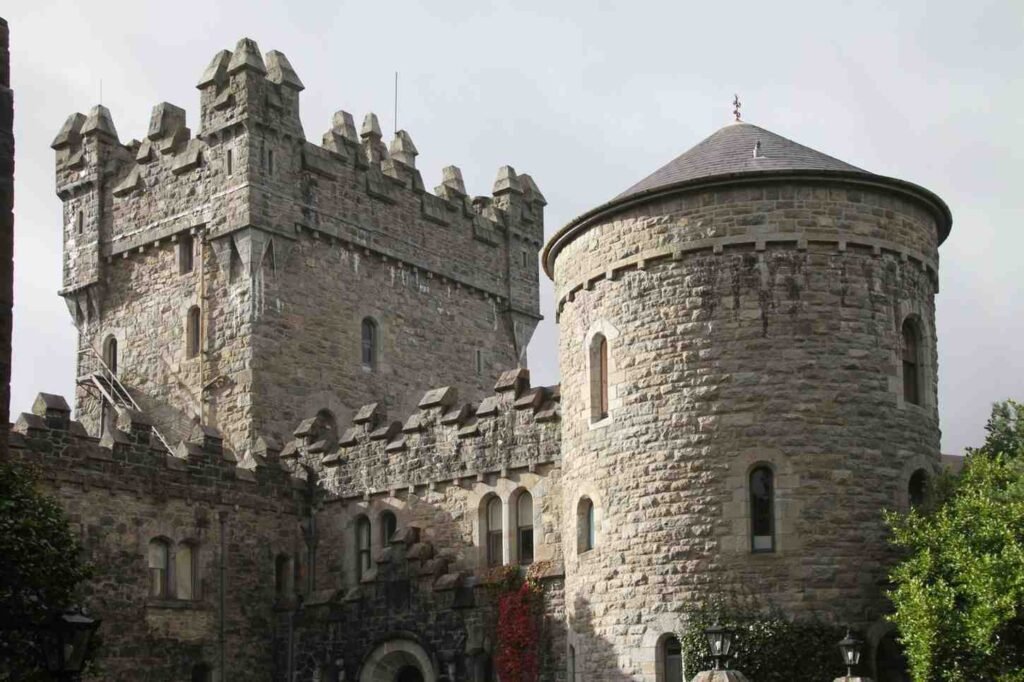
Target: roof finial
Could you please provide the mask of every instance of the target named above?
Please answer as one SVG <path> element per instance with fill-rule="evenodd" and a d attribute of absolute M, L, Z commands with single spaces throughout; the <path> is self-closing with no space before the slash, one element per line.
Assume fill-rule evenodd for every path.
<path fill-rule="evenodd" d="M 738 97 L 738 94 L 734 94 L 734 99 L 733 103 L 734 107 L 733 113 L 735 117 L 735 121 L 739 122 L 741 119 L 741 112 L 740 114 L 741 103 Z"/>

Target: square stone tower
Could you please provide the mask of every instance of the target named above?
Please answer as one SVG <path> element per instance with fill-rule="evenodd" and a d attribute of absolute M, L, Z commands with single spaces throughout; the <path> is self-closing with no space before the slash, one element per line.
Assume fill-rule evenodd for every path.
<path fill-rule="evenodd" d="M 247 450 L 258 436 L 286 437 L 302 417 L 325 409 L 334 419 L 347 419 L 357 406 L 377 400 L 395 415 L 408 411 L 427 387 L 454 385 L 465 398 L 490 390 L 502 368 L 525 364 L 525 348 L 539 319 L 537 255 L 542 242 L 544 198 L 530 177 L 502 167 L 490 196 L 468 197 L 458 168 L 447 167 L 434 194 L 426 192 L 415 164 L 416 148 L 404 130 L 386 147 L 375 115 L 368 114 L 358 135 L 351 115 L 339 110 L 319 147 L 306 141 L 299 116 L 300 79 L 283 53 L 272 51 L 262 57 L 254 40 L 242 39 L 233 51 L 218 52 L 202 76 L 200 131 L 192 137 L 183 109 L 165 102 L 154 107 L 146 139 L 121 144 L 109 112 L 102 106 L 69 117 L 56 138 L 57 192 L 64 203 L 64 297 L 79 331 L 77 408 L 80 419 L 95 433 L 118 405 L 145 412 L 169 446 L 188 438 L 199 423 L 220 429 L 236 454 Z"/>

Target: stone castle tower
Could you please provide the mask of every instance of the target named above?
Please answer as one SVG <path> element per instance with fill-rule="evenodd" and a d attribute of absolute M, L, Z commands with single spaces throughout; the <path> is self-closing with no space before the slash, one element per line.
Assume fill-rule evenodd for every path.
<path fill-rule="evenodd" d="M 904 507 L 940 462 L 934 298 L 938 290 L 938 247 L 951 230 L 951 213 L 938 196 L 916 185 L 864 171 L 738 119 L 612 200 L 571 221 L 546 244 L 543 265 L 555 282 L 560 338 L 562 414 L 563 516 L 570 520 L 596 509 L 596 539 L 564 531 L 565 597 L 577 672 L 585 680 L 621 679 L 606 672 L 617 669 L 632 679 L 655 679 L 657 637 L 674 630 L 679 614 L 714 593 L 731 590 L 754 594 L 792 614 L 821 614 L 865 629 L 881 617 L 887 553 L 881 510 Z"/>
<path fill-rule="evenodd" d="M 319 146 L 306 142 L 299 116 L 299 96 L 304 86 L 284 54 L 273 50 L 263 57 L 254 41 L 244 38 L 233 51 L 218 52 L 200 79 L 201 112 L 198 135 L 192 137 L 181 108 L 165 102 L 154 107 L 146 139 L 122 144 L 105 107 L 70 116 L 52 144 L 57 154 L 57 191 L 64 204 L 64 296 L 79 331 L 78 413 L 90 432 L 99 432 L 104 402 L 121 403 L 146 411 L 170 445 L 184 439 L 198 422 L 221 429 L 231 449 L 243 453 L 258 434 L 283 438 L 307 412 L 325 408 L 338 420 L 351 418 L 354 407 L 375 400 L 398 412 L 412 408 L 405 401 L 433 385 L 449 382 L 468 397 L 491 389 L 501 369 L 525 364 L 525 348 L 539 319 L 536 257 L 543 237 L 543 197 L 530 177 L 502 167 L 491 196 L 468 197 L 458 167 L 448 167 L 435 193 L 426 192 L 415 164 L 417 149 L 404 130 L 386 148 L 376 116 L 367 115 L 358 134 L 351 115 L 339 110 Z"/>

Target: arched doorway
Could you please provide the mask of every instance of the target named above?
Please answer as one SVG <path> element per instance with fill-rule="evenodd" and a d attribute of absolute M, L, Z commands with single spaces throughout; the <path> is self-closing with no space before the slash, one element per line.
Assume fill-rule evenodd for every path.
<path fill-rule="evenodd" d="M 358 677 L 359 682 L 437 682 L 437 677 L 429 656 L 422 646 L 412 639 L 396 638 L 378 645 L 364 661 Z"/>
<path fill-rule="evenodd" d="M 405 666 L 399 670 L 395 678 L 395 682 L 424 682 L 423 676 L 418 668 L 414 666 Z"/>

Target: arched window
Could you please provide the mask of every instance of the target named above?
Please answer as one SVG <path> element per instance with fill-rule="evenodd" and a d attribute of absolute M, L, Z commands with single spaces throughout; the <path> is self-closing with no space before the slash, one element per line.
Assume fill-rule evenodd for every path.
<path fill-rule="evenodd" d="M 211 682 L 212 678 L 211 667 L 204 663 L 194 665 L 191 672 L 191 682 Z"/>
<path fill-rule="evenodd" d="M 397 519 L 394 513 L 390 511 L 385 511 L 380 514 L 381 536 L 381 545 L 385 547 L 388 546 L 397 530 Z"/>
<path fill-rule="evenodd" d="M 918 469 L 911 475 L 908 485 L 908 498 L 911 508 L 920 506 L 925 502 L 927 490 L 927 472 L 923 469 Z"/>
<path fill-rule="evenodd" d="M 356 523 L 356 544 L 357 548 L 356 559 L 357 557 L 356 569 L 357 579 L 362 579 L 366 572 L 370 570 L 372 564 L 371 555 L 371 527 L 370 520 L 365 516 L 360 516 Z"/>
<path fill-rule="evenodd" d="M 149 596 L 156 598 L 166 598 L 168 594 L 169 559 L 170 555 L 168 542 L 160 538 L 151 540 L 148 546 L 148 565 L 150 580 Z"/>
<path fill-rule="evenodd" d="M 774 489 L 773 472 L 770 467 L 762 465 L 751 470 L 749 479 L 752 551 L 757 552 L 772 552 L 775 548 L 774 510 Z"/>
<path fill-rule="evenodd" d="M 103 346 L 103 361 L 111 373 L 116 374 L 118 370 L 118 345 L 116 339 L 112 334 L 105 339 Z"/>
<path fill-rule="evenodd" d="M 578 553 L 583 553 L 589 551 L 594 548 L 596 544 L 595 521 L 595 515 L 593 502 L 588 497 L 584 497 L 579 500 L 577 511 L 577 549 Z"/>
<path fill-rule="evenodd" d="M 503 564 L 503 536 L 502 513 L 502 500 L 493 494 L 487 501 L 485 509 L 485 529 L 487 560 L 488 566 L 497 566 Z"/>
<path fill-rule="evenodd" d="M 370 317 L 367 317 L 362 320 L 361 333 L 362 363 L 365 369 L 376 370 L 378 362 L 378 346 L 379 342 L 378 327 L 377 323 Z"/>
<path fill-rule="evenodd" d="M 920 347 L 918 330 L 913 320 L 909 318 L 903 322 L 902 333 L 902 358 L 904 402 L 921 405 L 920 377 Z"/>
<path fill-rule="evenodd" d="M 591 422 L 595 422 L 607 418 L 609 414 L 609 349 L 606 337 L 602 334 L 596 334 L 591 341 L 590 354 Z"/>
<path fill-rule="evenodd" d="M 288 554 L 281 553 L 276 556 L 274 569 L 275 571 L 275 596 L 279 603 L 291 599 L 294 594 L 294 573 L 293 562 L 291 558 Z"/>
<path fill-rule="evenodd" d="M 198 598 L 197 563 L 197 547 L 192 543 L 186 542 L 178 545 L 174 560 L 175 596 L 182 600 L 193 600 Z"/>
<path fill-rule="evenodd" d="M 526 491 L 522 491 L 516 499 L 516 532 L 518 563 L 522 565 L 527 565 L 533 563 L 534 553 L 533 508 L 532 495 Z"/>
<path fill-rule="evenodd" d="M 201 349 L 201 312 L 199 306 L 193 306 L 188 309 L 186 327 L 186 354 L 188 358 L 195 358 L 199 353 Z"/>
<path fill-rule="evenodd" d="M 677 637 L 673 635 L 666 635 L 659 640 L 657 655 L 657 673 L 656 678 L 658 682 L 685 682 L 683 677 L 682 654 L 681 645 Z"/>

